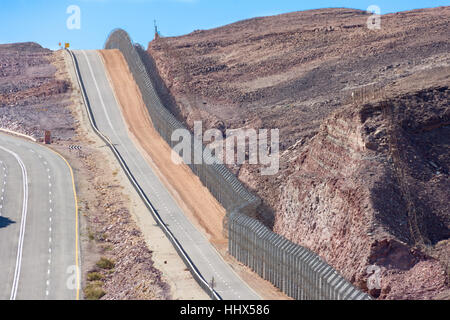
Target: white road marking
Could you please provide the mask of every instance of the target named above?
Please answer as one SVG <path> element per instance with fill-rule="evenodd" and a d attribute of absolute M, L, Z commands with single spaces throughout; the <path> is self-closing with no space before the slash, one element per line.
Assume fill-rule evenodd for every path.
<path fill-rule="evenodd" d="M 50 277 L 51 270 L 50 267 L 51 263 L 52 245 L 52 227 L 51 229 L 52 223 L 52 218 L 53 217 L 49 216 L 49 248 L 48 250 L 50 257 L 49 261 L 48 259 L 49 265 L 47 273 L 49 279 Z M 48 175 L 49 183 L 48 182 L 49 190 L 49 202 L 51 205 L 52 201 L 51 196 L 52 195 L 50 179 L 50 175 Z M 47 280 L 46 296 L 47 295 L 48 297 L 49 289 L 49 280 Z M 52 210 L 52 208 L 49 208 L 49 212 L 51 216 Z M 47 163 L 48 162 L 44 161 L 44 165 L 47 165 Z M 50 171 L 48 167 L 47 170 L 48 173 Z"/>
<path fill-rule="evenodd" d="M 117 138 L 120 145 L 123 146 L 125 153 L 130 157 L 130 161 L 134 164 L 138 172 L 140 172 L 142 176 L 146 176 L 143 172 L 141 167 L 137 164 L 136 160 L 130 154 L 129 150 L 123 142 L 121 138 L 117 133 L 112 123 L 108 113 L 101 93 L 91 65 L 88 57 L 85 51 L 81 51 L 84 56 L 88 66 L 90 73 L 92 79 L 96 88 L 99 99 L 102 106 L 105 117 L 109 125 L 112 130 L 113 135 Z M 173 221 L 178 225 L 179 229 L 185 234 L 185 236 L 193 241 L 192 237 L 187 231 L 177 220 Z M 209 260 L 204 253 L 199 247 L 195 247 L 196 251 L 207 261 Z M 219 275 L 209 262 L 209 268 L 213 276 Z M 156 194 L 157 198 L 160 198 L 158 193 L 150 183 L 149 188 L 152 189 L 154 194 Z M 242 281 L 246 286 L 258 296 L 254 290 L 244 281 Z M 237 278 L 241 278 L 235 271 L 231 269 L 231 271 L 235 274 Z M 169 211 L 165 203 L 163 201 L 163 207 L 168 211 Z M 236 291 L 232 290 L 234 295 L 238 296 Z M 217 253 L 220 259 L 225 260 L 221 256 Z M 206 239 L 205 235 L 200 232 L 201 235 Z M 220 279 L 221 277 L 217 277 Z"/>
<path fill-rule="evenodd" d="M 28 199 L 28 179 L 26 167 L 21 159 L 17 154 L 10 150 L 4 147 L 0 146 L 0 150 L 1 149 L 7 152 L 15 157 L 21 167 L 23 179 L 23 198 L 22 215 L 20 228 L 19 239 L 16 261 L 13 283 L 11 291 L 10 300 L 15 300 L 16 298 L 21 267 L 24 237 L 26 224 Z"/>
<path fill-rule="evenodd" d="M 136 161 L 130 154 L 128 150 L 120 137 L 117 133 L 113 126 L 106 108 L 104 101 L 93 72 L 92 67 L 85 51 L 82 51 L 83 55 L 84 55 L 93 81 L 97 91 L 97 94 L 100 100 L 103 110 L 104 114 L 111 129 L 113 133 L 118 140 L 120 145 L 124 146 L 125 152 L 129 155 L 131 160 L 135 165 L 137 169 L 141 174 L 142 176 L 146 176 L 145 175 L 140 166 L 137 165 Z M 178 223 L 181 230 L 185 235 L 193 241 L 191 235 Z M 202 255 L 207 262 L 208 260 L 201 249 L 196 248 L 200 255 Z M 211 273 L 216 276 L 215 270 L 210 265 Z M 149 187 L 155 191 L 151 185 Z M 167 206 L 166 209 L 168 212 Z"/>
<path fill-rule="evenodd" d="M 109 125 L 110 125 L 111 129 L 115 127 L 113 126 L 110 118 L 108 113 L 107 113 L 105 104 L 103 100 L 103 98 L 97 83 L 92 67 L 85 51 L 82 51 L 83 55 L 84 55 L 87 62 L 88 67 L 92 78 L 94 80 L 94 84 L 96 88 L 97 92 L 99 98 L 105 115 Z"/>

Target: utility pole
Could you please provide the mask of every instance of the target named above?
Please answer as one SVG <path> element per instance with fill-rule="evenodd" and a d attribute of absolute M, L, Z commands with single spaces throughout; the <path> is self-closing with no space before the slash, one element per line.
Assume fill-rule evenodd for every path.
<path fill-rule="evenodd" d="M 159 38 L 159 34 L 156 22 L 156 20 L 154 20 L 155 37 L 155 40 Z"/>

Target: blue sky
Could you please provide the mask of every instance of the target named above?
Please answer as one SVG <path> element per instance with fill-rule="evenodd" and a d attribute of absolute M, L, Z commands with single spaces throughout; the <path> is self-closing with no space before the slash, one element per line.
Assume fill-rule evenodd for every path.
<path fill-rule="evenodd" d="M 37 42 L 47 48 L 56 49 L 59 42 L 70 42 L 71 48 L 80 49 L 101 49 L 108 34 L 113 29 L 119 27 L 128 31 L 134 41 L 142 44 L 146 47 L 148 42 L 153 39 L 153 22 L 155 18 L 161 33 L 165 36 L 173 36 L 186 34 L 198 29 L 207 29 L 258 16 L 263 16 L 302 10 L 331 7 L 339 7 L 356 8 L 365 10 L 369 5 L 377 5 L 381 8 L 382 14 L 419 8 L 450 5 L 450 0 L 369 0 L 365 1 L 357 0 L 338 1 L 330 0 L 218 0 L 0 0 L 0 43 L 6 43 L 32 41 Z M 66 11 L 70 5 L 77 5 L 81 11 L 80 19 L 81 23 L 80 29 L 68 30 L 66 22 L 70 15 Z"/>

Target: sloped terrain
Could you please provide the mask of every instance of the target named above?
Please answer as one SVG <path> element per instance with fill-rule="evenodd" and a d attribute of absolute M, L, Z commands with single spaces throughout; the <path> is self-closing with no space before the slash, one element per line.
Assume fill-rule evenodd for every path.
<path fill-rule="evenodd" d="M 80 93 L 68 53 L 61 51 L 52 52 L 35 43 L 19 43 L 15 44 L 0 45 L 0 127 L 31 135 L 39 140 L 43 138 L 45 130 L 52 130 L 52 147 L 67 158 L 74 170 L 79 203 L 82 281 L 83 289 L 95 282 L 104 295 L 101 299 L 167 299 L 178 298 L 191 299 L 206 296 L 189 273 L 168 240 L 154 239 L 148 240 L 141 228 L 143 222 L 137 219 L 138 211 L 147 216 L 147 209 L 136 207 L 135 203 L 142 203 L 133 199 L 134 189 L 123 181 L 127 181 L 115 159 L 104 147 L 104 143 L 93 133 L 83 109 Z M 173 284 L 166 281 L 168 270 L 161 267 L 167 260 L 173 264 L 170 272 L 176 271 L 181 283 L 190 285 L 190 291 L 180 294 Z M 101 257 L 106 257 L 115 262 L 113 270 L 100 268 L 95 264 Z M 89 274 L 98 276 L 96 281 L 89 281 Z M 163 237 L 162 231 L 153 231 L 156 237 Z M 77 145 L 79 150 L 70 150 L 68 145 Z M 95 298 L 88 295 L 84 290 L 85 298 Z M 153 251 L 156 246 L 158 253 Z"/>
<path fill-rule="evenodd" d="M 70 103 L 70 86 L 67 81 L 56 78 L 57 68 L 51 63 L 55 61 L 52 51 L 44 48 L 35 43 L 20 43 L 16 44 L 0 44 L 0 127 L 23 132 L 39 139 L 43 137 L 45 130 L 51 130 L 55 139 L 66 139 L 74 136 L 74 120 L 66 106 Z"/>
<path fill-rule="evenodd" d="M 449 260 L 450 215 L 448 209 L 448 193 L 450 189 L 450 181 L 448 177 L 450 127 L 449 88 L 447 86 L 424 90 L 373 104 L 353 105 L 340 109 L 324 121 L 318 133 L 291 164 L 290 172 L 287 176 L 287 183 L 282 186 L 280 206 L 276 216 L 275 231 L 312 249 L 341 271 L 343 275 L 366 290 L 368 275 L 367 269 L 371 264 L 380 267 L 382 290 L 370 293 L 385 298 L 430 299 L 447 288 L 446 270 Z M 442 258 L 433 248 L 437 244 L 447 254 Z M 429 107 L 425 109 L 420 108 L 426 101 Z"/>
<path fill-rule="evenodd" d="M 426 69 L 439 64 L 447 64 L 449 60 L 448 22 L 450 7 L 382 16 L 382 31 L 368 30 L 366 23 L 369 15 L 362 11 L 346 9 L 323 9 L 241 21 L 221 28 L 197 31 L 183 37 L 161 38 L 150 43 L 148 51 L 155 59 L 159 70 L 167 86 L 175 97 L 182 116 L 190 126 L 193 120 L 200 118 L 218 127 L 235 128 L 246 126 L 268 128 L 275 127 L 281 129 L 282 143 L 281 148 L 285 149 L 303 137 L 315 134 L 321 122 L 329 113 L 340 105 L 342 98 L 355 88 L 372 83 L 387 84 L 396 79 L 406 77 L 419 70 Z"/>
<path fill-rule="evenodd" d="M 194 120 L 202 120 L 205 128 L 215 127 L 223 131 L 229 128 L 280 128 L 280 171 L 274 176 L 260 176 L 257 166 L 245 164 L 231 168 L 245 184 L 263 199 L 259 218 L 280 234 L 315 251 L 355 284 L 367 291 L 368 267 L 374 265 L 381 268 L 381 289 L 371 290 L 373 296 L 385 299 L 425 299 L 448 296 L 448 266 L 450 254 L 449 238 L 450 216 L 448 204 L 450 155 L 449 127 L 450 27 L 450 6 L 384 15 L 381 30 L 368 30 L 366 23 L 369 15 L 362 11 L 347 9 L 322 9 L 247 20 L 216 29 L 196 31 L 186 36 L 158 39 L 149 43 L 148 52 L 160 75 L 158 86 L 166 105 L 191 128 Z"/>

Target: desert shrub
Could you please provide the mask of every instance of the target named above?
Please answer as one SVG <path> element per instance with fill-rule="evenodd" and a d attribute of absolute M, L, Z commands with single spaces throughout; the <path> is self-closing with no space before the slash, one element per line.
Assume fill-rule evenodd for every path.
<path fill-rule="evenodd" d="M 95 281 L 103 279 L 103 275 L 97 272 L 90 272 L 87 276 L 87 280 L 90 281 Z"/>
<path fill-rule="evenodd" d="M 104 257 L 102 257 L 96 264 L 99 268 L 108 270 L 113 269 L 115 265 L 113 261 Z"/>
<path fill-rule="evenodd" d="M 106 294 L 104 290 L 102 288 L 102 282 L 100 281 L 93 281 L 95 282 L 91 282 L 85 287 L 84 291 L 84 295 L 86 299 L 91 300 L 97 300 L 104 296 Z"/>

